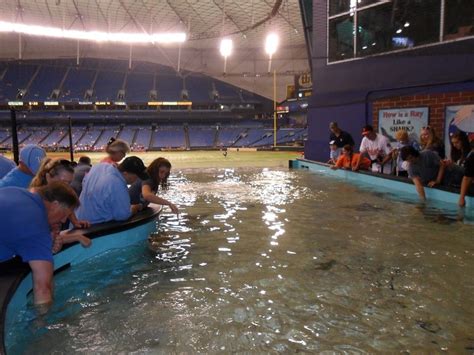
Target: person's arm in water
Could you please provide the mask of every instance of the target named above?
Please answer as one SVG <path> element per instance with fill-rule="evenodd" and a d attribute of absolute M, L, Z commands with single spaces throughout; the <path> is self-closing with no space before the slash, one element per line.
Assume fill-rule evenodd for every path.
<path fill-rule="evenodd" d="M 52 262 L 43 260 L 33 260 L 29 261 L 32 272 L 33 284 L 34 300 L 35 306 L 39 307 L 39 313 L 45 313 L 51 304 L 53 300 L 53 266 Z"/>
<path fill-rule="evenodd" d="M 142 195 L 144 199 L 148 202 L 157 204 L 169 206 L 172 212 L 178 215 L 179 211 L 179 210 L 176 205 L 175 205 L 167 200 L 162 198 L 158 196 L 154 193 L 149 185 L 143 184 L 142 187 Z"/>
<path fill-rule="evenodd" d="M 461 183 L 460 194 L 459 200 L 458 203 L 460 207 L 464 207 L 465 205 L 465 197 L 467 193 L 472 182 L 473 178 L 471 177 L 464 176 Z"/>
<path fill-rule="evenodd" d="M 420 178 L 416 176 L 411 178 L 414 184 L 419 196 L 421 200 L 425 201 L 426 199 L 425 190 Z"/>

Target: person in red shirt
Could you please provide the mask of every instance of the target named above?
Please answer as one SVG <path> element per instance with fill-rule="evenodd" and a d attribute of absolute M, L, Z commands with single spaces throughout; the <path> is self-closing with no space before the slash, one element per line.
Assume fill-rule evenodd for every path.
<path fill-rule="evenodd" d="M 360 153 L 353 153 L 353 147 L 349 145 L 345 145 L 342 152 L 335 165 L 330 168 L 335 169 L 341 168 L 348 170 L 352 170 L 352 168 L 358 164 Z M 359 166 L 359 170 L 370 170 L 371 161 L 365 157 L 361 157 L 361 161 Z"/>

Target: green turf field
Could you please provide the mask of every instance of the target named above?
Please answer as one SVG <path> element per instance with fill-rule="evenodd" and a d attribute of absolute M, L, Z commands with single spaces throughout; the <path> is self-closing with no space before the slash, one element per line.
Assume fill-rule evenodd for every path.
<path fill-rule="evenodd" d="M 160 157 L 164 157 L 170 160 L 173 168 L 183 169 L 190 168 L 213 168 L 248 167 L 287 167 L 289 159 L 294 159 L 301 156 L 301 152 L 263 151 L 229 151 L 226 157 L 219 151 L 172 151 L 158 152 L 133 152 L 129 155 L 136 155 L 143 159 L 146 165 L 156 158 Z M 76 162 L 81 155 L 89 155 L 95 164 L 100 161 L 105 155 L 105 153 L 99 153 L 77 153 L 74 155 Z M 55 157 L 59 157 L 69 159 L 69 154 L 65 152 L 61 153 L 48 153 L 48 156 Z M 5 155 L 11 158 L 10 154 Z"/>

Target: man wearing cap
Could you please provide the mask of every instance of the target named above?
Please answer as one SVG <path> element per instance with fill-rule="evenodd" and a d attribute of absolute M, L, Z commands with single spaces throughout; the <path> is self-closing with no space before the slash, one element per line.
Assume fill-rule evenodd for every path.
<path fill-rule="evenodd" d="M 31 181 L 38 171 L 42 161 L 46 155 L 46 152 L 41 147 L 31 144 L 26 146 L 20 151 L 19 164 L 18 166 L 12 170 L 0 180 L 0 187 L 15 186 L 24 188 L 28 188 Z"/>
<path fill-rule="evenodd" d="M 337 122 L 331 122 L 329 126 L 331 133 L 329 139 L 330 142 L 334 141 L 337 147 L 338 148 L 342 150 L 342 148 L 346 145 L 354 146 L 355 145 L 354 141 L 352 137 L 349 133 L 344 131 L 339 128 Z"/>
<path fill-rule="evenodd" d="M 90 171 L 84 178 L 82 191 L 80 195 L 81 206 L 76 210 L 76 218 L 90 221 L 92 224 L 105 222 L 114 220 L 119 221 L 125 220 L 140 210 L 140 205 L 131 205 L 127 186 L 133 183 L 139 178 L 146 181 L 149 177 L 146 173 L 146 168 L 142 160 L 134 155 L 125 159 L 116 168 L 113 164 L 101 163 L 92 167 Z"/>
<path fill-rule="evenodd" d="M 384 136 L 373 131 L 373 126 L 367 125 L 363 127 L 362 133 L 363 137 L 360 148 L 360 153 L 358 161 L 353 168 L 354 171 L 359 170 L 363 155 L 368 156 L 372 163 L 372 171 L 387 174 L 391 174 L 392 170 L 391 165 L 391 151 L 392 149 L 389 140 Z"/>

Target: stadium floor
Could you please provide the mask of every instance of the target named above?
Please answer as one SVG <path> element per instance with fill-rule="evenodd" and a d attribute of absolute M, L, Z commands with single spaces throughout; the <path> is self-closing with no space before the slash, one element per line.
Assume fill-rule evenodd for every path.
<path fill-rule="evenodd" d="M 301 156 L 303 152 L 285 151 L 228 151 L 227 157 L 220 151 L 155 151 L 153 152 L 133 152 L 129 155 L 135 155 L 143 159 L 147 166 L 153 159 L 160 157 L 165 157 L 170 161 L 174 169 L 201 168 L 221 168 L 244 167 L 287 167 L 289 159 L 294 159 Z M 76 161 L 83 155 L 87 155 L 92 159 L 93 163 L 99 162 L 105 155 L 105 153 L 92 152 L 88 153 L 77 152 L 74 156 Z M 48 153 L 48 156 L 53 157 L 69 159 L 69 155 L 66 151 L 61 153 Z M 7 157 L 11 158 L 11 154 L 6 154 Z"/>

